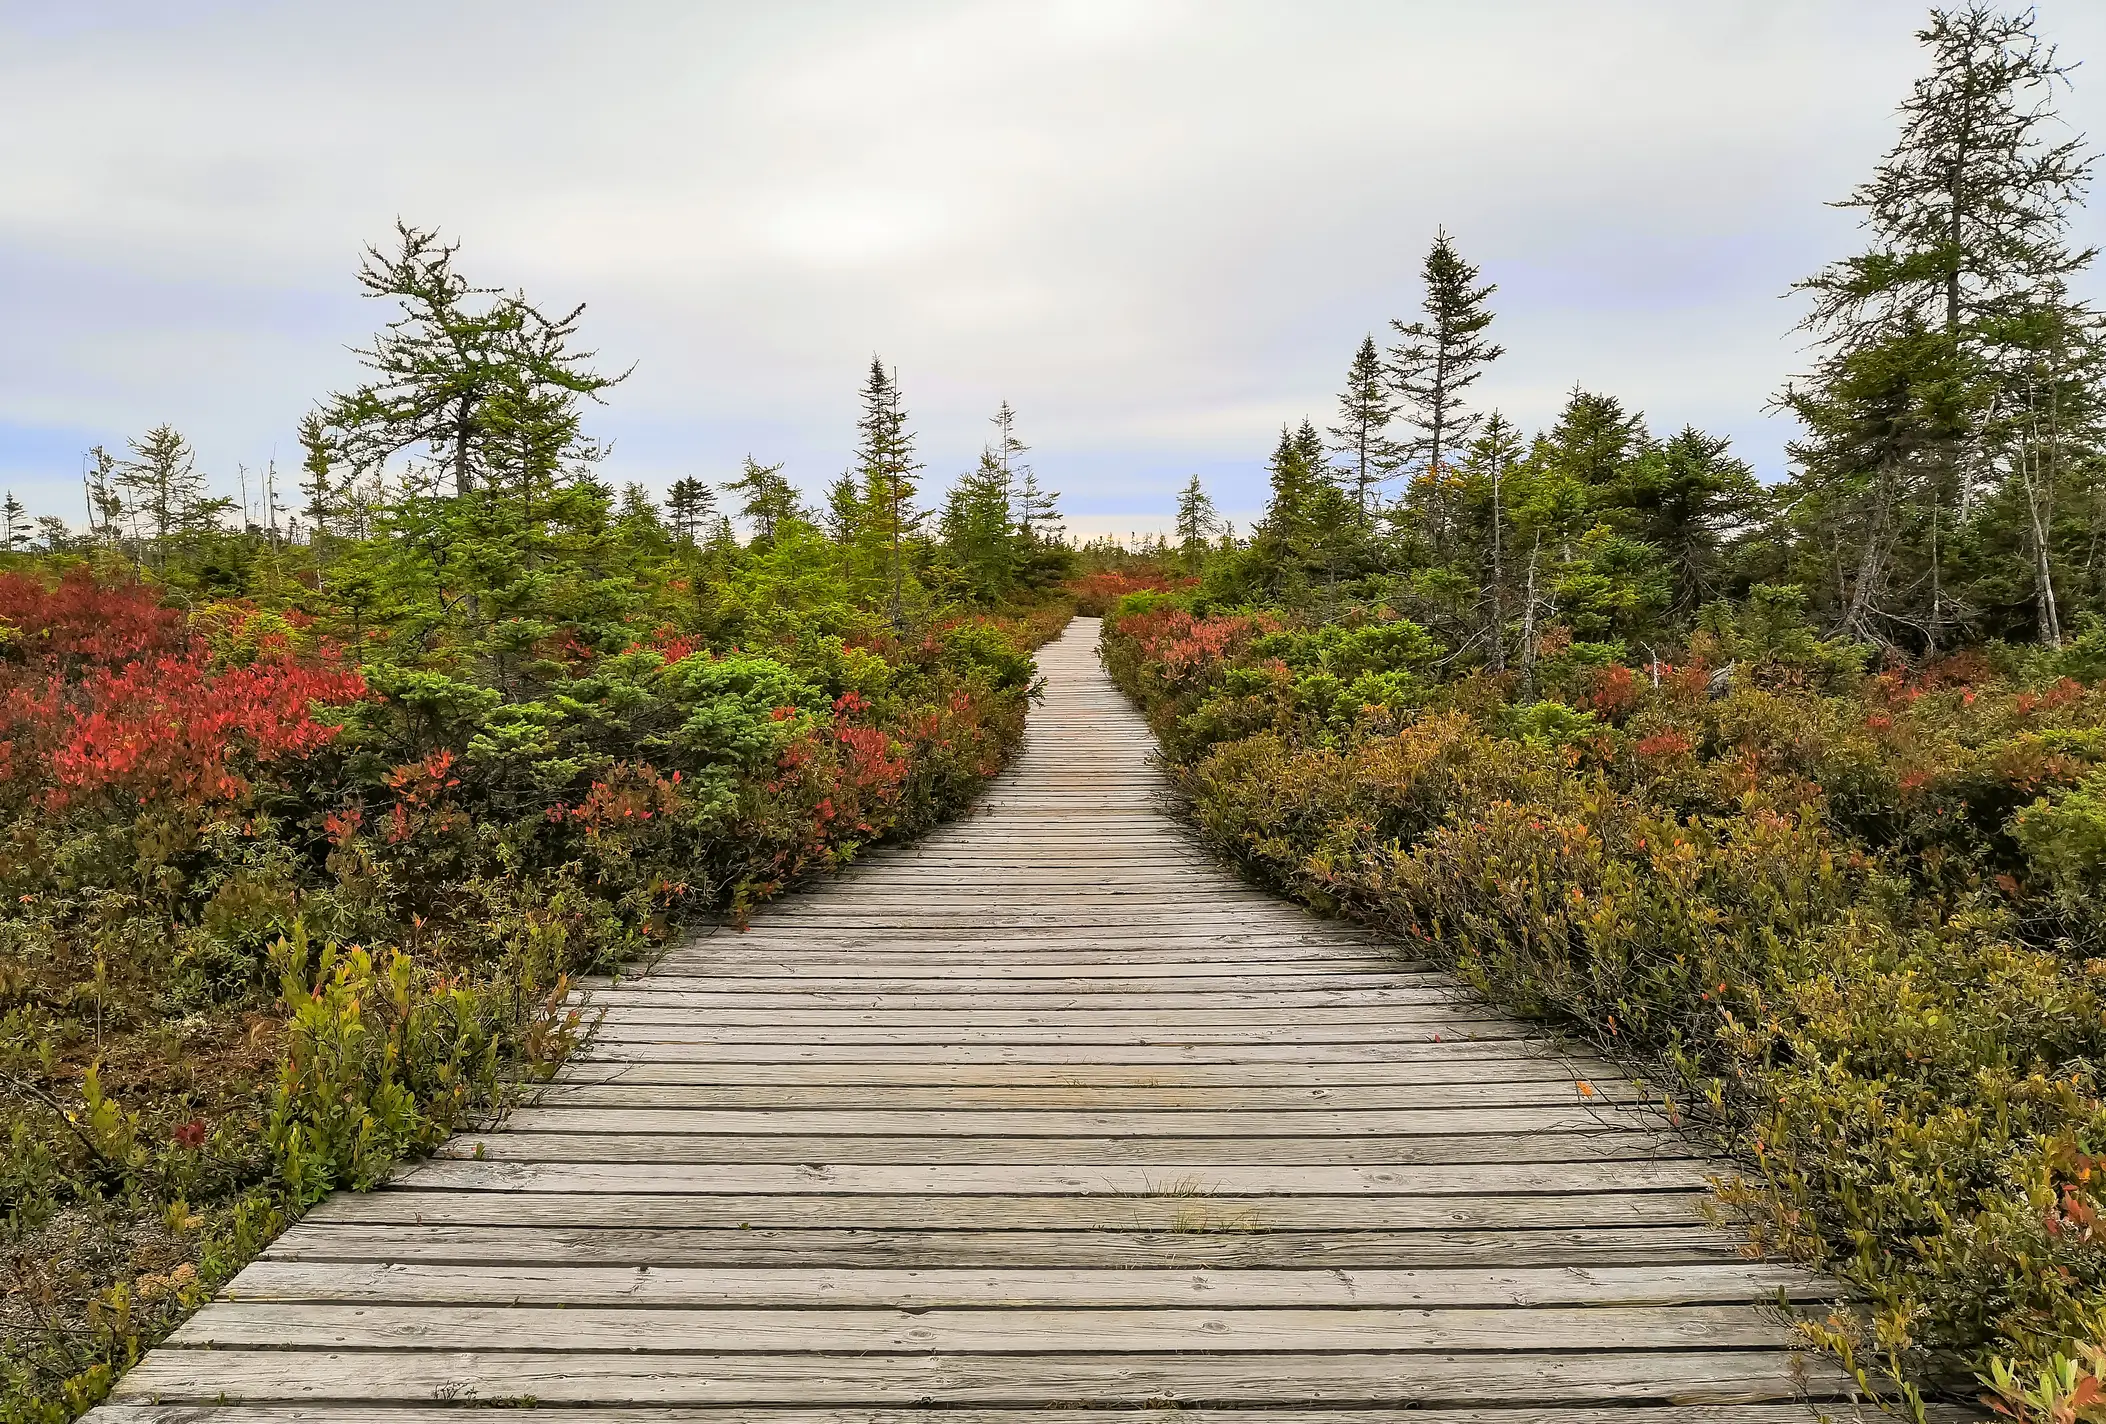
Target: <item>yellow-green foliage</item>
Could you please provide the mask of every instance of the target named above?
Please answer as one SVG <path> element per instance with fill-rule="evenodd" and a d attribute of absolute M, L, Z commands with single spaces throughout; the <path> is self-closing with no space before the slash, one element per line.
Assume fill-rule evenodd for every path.
<path fill-rule="evenodd" d="M 1382 927 L 1505 1005 L 1581 1034 L 1662 1084 L 1689 1125 L 1735 1154 L 1746 1177 L 1730 1198 L 1748 1212 L 1759 1243 L 1826 1265 L 1862 1291 L 1872 1309 L 1855 1349 L 1916 1384 L 1973 1394 L 1976 1379 L 2060 1378 L 2106 1336 L 2106 1237 L 2099 1226 L 2106 1131 L 2097 1067 L 2106 1056 L 2106 960 L 2100 960 L 2098 880 L 2106 865 L 2106 692 L 2066 680 L 2025 686 L 1980 664 L 1869 678 L 1824 644 L 1714 670 L 1594 667 L 1565 685 L 1562 699 L 1515 705 L 1513 680 L 1479 677 L 1427 690 L 1415 712 L 1373 702 L 1341 715 L 1302 694 L 1324 671 L 1263 656 L 1290 635 L 1248 632 L 1256 619 L 1199 619 L 1162 602 L 1133 608 L 1108 639 L 1108 663 L 1166 733 L 1177 779 L 1201 828 L 1264 880 L 1313 904 Z"/>

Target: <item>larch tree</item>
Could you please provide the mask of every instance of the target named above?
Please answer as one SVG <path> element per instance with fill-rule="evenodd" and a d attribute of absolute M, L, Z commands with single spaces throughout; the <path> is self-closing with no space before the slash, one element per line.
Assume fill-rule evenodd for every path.
<path fill-rule="evenodd" d="M 208 498 L 206 477 L 195 468 L 194 453 L 187 440 L 172 426 L 164 423 L 129 443 L 131 457 L 115 464 L 111 482 L 121 498 L 137 539 L 150 542 L 156 567 L 164 570 L 176 541 L 192 537 L 216 522 L 231 505 L 229 500 Z"/>
<path fill-rule="evenodd" d="M 401 311 L 358 354 L 375 378 L 365 385 L 330 398 L 319 411 L 335 455 L 360 471 L 373 469 L 400 452 L 420 448 L 456 494 L 467 494 L 492 473 L 535 459 L 579 398 L 594 400 L 628 375 L 603 376 L 590 368 L 594 353 L 570 349 L 584 311 L 582 303 L 559 315 L 546 314 L 519 294 L 473 285 L 454 267 L 458 244 L 444 244 L 436 234 L 398 222 L 395 250 L 367 247 L 357 278 L 367 296 L 397 303 Z"/>
<path fill-rule="evenodd" d="M 784 463 L 762 465 L 749 453 L 745 458 L 738 478 L 727 483 L 724 489 L 740 498 L 739 514 L 753 523 L 756 539 L 772 541 L 783 521 L 800 516 L 800 506 L 795 486 L 783 475 Z"/>

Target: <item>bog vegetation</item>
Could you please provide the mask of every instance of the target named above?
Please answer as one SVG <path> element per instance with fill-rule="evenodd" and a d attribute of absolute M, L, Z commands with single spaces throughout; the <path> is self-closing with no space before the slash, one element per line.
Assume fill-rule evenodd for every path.
<path fill-rule="evenodd" d="M 1505 1005 L 1542 1018 L 1643 1070 L 1680 1120 L 1733 1153 L 1741 1176 L 1727 1193 L 1759 1242 L 1835 1270 L 1868 1305 L 1806 1326 L 1914 1414 L 1922 1398 L 1986 1396 L 2003 1414 L 2035 1421 L 2106 1420 L 2106 889 L 2106 332 L 2070 286 L 2093 257 L 2069 235 L 2092 161 L 2053 117 L 2065 69 L 2025 16 L 1976 7 L 1934 14 L 1922 36 L 1930 70 L 1902 107 L 1900 141 L 1849 204 L 1864 215 L 1866 250 L 1808 278 L 1810 369 L 1776 397 L 1802 424 L 1788 481 L 1765 488 L 1715 435 L 1656 430 L 1612 394 L 1575 389 L 1552 427 L 1530 435 L 1471 398 L 1494 360 L 1493 292 L 1444 233 L 1425 260 L 1425 313 L 1358 347 L 1333 427 L 1284 429 L 1271 461 L 1271 506 L 1245 540 L 1223 535 L 1196 480 L 1181 503 L 1178 537 L 1094 592 L 1109 605 L 1107 664 L 1148 712 L 1199 827 L 1267 884 L 1385 929 Z"/>
<path fill-rule="evenodd" d="M 22 510 L 10 508 L 0 594 L 0 953 L 0 1422 L 63 1421 L 95 1402 L 127 1362 L 332 1186 L 364 1186 L 557 1063 L 589 1025 L 567 1000 L 579 977 L 644 958 L 685 919 L 743 911 L 793 879 L 956 811 L 1003 762 L 1020 731 L 1034 672 L 1030 654 L 1068 615 L 1055 588 L 1072 557 L 1004 405 L 980 465 L 954 483 L 933 520 L 920 509 L 914 442 L 893 374 L 874 361 L 863 394 L 857 461 L 814 513 L 778 467 L 751 462 L 720 491 L 687 478 L 664 501 L 602 484 L 580 417 L 617 384 L 575 345 L 581 316 L 468 284 L 449 245 L 407 227 L 359 273 L 392 317 L 364 355 L 372 383 L 323 401 L 305 423 L 300 507 L 282 507 L 274 473 L 216 499 L 178 432 L 164 427 L 90 461 L 88 528 L 43 520 L 32 553 Z"/>

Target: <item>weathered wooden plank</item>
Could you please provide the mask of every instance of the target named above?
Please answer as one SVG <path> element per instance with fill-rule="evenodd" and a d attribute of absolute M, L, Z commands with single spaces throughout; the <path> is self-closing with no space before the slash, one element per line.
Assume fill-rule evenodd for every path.
<path fill-rule="evenodd" d="M 1193 1108 L 1175 1112 L 1039 1110 L 896 1111 L 857 1109 L 834 1112 L 806 1109 L 694 1109 L 525 1107 L 506 1119 L 512 1130 L 542 1133 L 570 1130 L 610 1134 L 760 1136 L 779 1134 L 807 1136 L 856 1135 L 963 1137 L 1229 1137 L 1253 1139 L 1268 1135 L 1464 1135 L 1473 1125 L 1500 1136 L 1528 1130 L 1566 1132 L 1647 1125 L 1656 1119 L 1579 1104 L 1568 1107 L 1471 1112 L 1459 1109 L 1397 1110 L 1212 1111 Z"/>
<path fill-rule="evenodd" d="M 699 1019 L 710 1026 L 757 1026 L 820 1030 L 873 1025 L 907 1029 L 926 1027 L 977 1028 L 1114 1026 L 1169 1031 L 1206 1029 L 1243 1030 L 1254 1036 L 1272 1028 L 1319 1029 L 1346 1027 L 1371 1031 L 1436 1024 L 1506 1022 L 1481 1006 L 1438 997 L 1421 1002 L 1378 1003 L 1351 1007 L 1205 1008 L 1097 1007 L 1081 1004 L 1071 1006 L 966 1008 L 911 1004 L 868 1007 L 713 1006 L 699 1013 L 677 1003 L 662 1004 L 650 997 L 596 1005 L 610 1025 L 687 1024 Z"/>
<path fill-rule="evenodd" d="M 1148 1356 L 688 1355 L 536 1351 L 396 1351 L 379 1360 L 369 1351 L 204 1350 L 164 1348 L 151 1353 L 117 1387 L 118 1400 L 193 1399 L 233 1402 L 262 1399 L 424 1404 L 436 1399 L 485 1404 L 532 1399 L 536 1404 L 840 1404 L 1035 1407 L 1052 1401 L 1133 1405 L 1173 1400 L 1222 1405 L 1387 1405 L 1584 1403 L 1623 1400 L 1668 1404 L 1751 1403 L 1841 1396 L 1844 1389 L 1829 1370 L 1784 1350 L 1499 1353 L 1354 1353 Z"/>
<path fill-rule="evenodd" d="M 316 1207 L 310 1217 L 326 1221 L 589 1227 L 859 1227 L 867 1229 L 1042 1230 L 1103 1229 L 1144 1232 L 1369 1231 L 1546 1229 L 1649 1225 L 1680 1226 L 1696 1220 L 1706 1194 L 1650 1191 L 1529 1196 L 1486 1195 L 1220 1198 L 1200 1196 L 1020 1196 L 772 1194 L 767 1196 L 421 1190 L 403 1187 L 334 1197 Z"/>
<path fill-rule="evenodd" d="M 1739 1262 L 1745 1244 L 1739 1234 L 1688 1223 L 1500 1230 L 1190 1231 L 863 1228 L 737 1226 L 597 1227 L 559 1222 L 502 1225 L 391 1223 L 374 1225 L 311 1218 L 294 1226 L 268 1249 L 266 1259 L 344 1262 L 510 1263 L 736 1267 L 797 1266 L 1026 1269 L 1040 1268 L 1332 1270 L 1482 1267 L 1582 1268 Z"/>
<path fill-rule="evenodd" d="M 1335 961 L 1356 956 L 1370 963 L 1390 964 L 1402 952 L 1396 947 L 1359 933 L 1331 932 L 1308 925 L 1262 925 L 1248 922 L 1211 928 L 1189 925 L 1143 926 L 1128 930 L 1050 924 L 1013 931 L 999 931 L 984 925 L 907 927 L 902 929 L 868 926 L 845 928 L 822 938 L 801 932 L 778 932 L 765 922 L 744 932 L 724 930 L 671 950 L 672 955 L 743 951 L 766 945 L 782 952 L 823 958 L 830 953 L 862 950 L 997 953 L 1007 956 L 1067 949 L 1086 951 L 1102 947 L 1147 949 L 1166 956 L 1197 949 L 1212 957 L 1242 956 L 1268 964 L 1301 960 Z"/>
<path fill-rule="evenodd" d="M 1381 1137 L 1338 1135 L 1314 1137 L 1212 1138 L 1169 1135 L 1079 1138 L 1043 1137 L 822 1137 L 789 1135 L 761 1137 L 506 1131 L 458 1136 L 438 1149 L 438 1157 L 502 1161 L 680 1163 L 951 1163 L 1122 1164 L 1189 1170 L 1236 1163 L 1367 1165 L 1560 1162 L 1682 1158 L 1693 1151 L 1686 1142 L 1654 1132 L 1606 1130 L 1591 1124 L 1580 1130 L 1456 1136 Z"/>
<path fill-rule="evenodd" d="M 235 1299 L 192 1317 L 170 1337 L 176 1348 L 404 1350 L 430 1348 L 484 1351 L 515 1349 L 521 1341 L 561 1341 L 566 1351 L 741 1354 L 766 1352 L 1002 1354 L 1009 1357 L 1070 1353 L 1118 1355 L 1204 1349 L 1210 1353 L 1352 1351 L 1730 1350 L 1775 1347 L 1778 1327 L 1768 1315 L 1750 1305 L 1682 1304 L 1670 1307 L 1603 1305 L 1514 1308 L 1228 1308 L 1211 1302 L 1204 1308 L 974 1308 L 844 1309 L 812 1302 L 795 1309 L 561 1307 L 401 1304 L 365 1302 L 257 1302 Z"/>
<path fill-rule="evenodd" d="M 1637 1090 L 1621 1082 L 1550 1081 L 1502 1083 L 1496 1108 L 1487 1109 L 1482 1084 L 1330 1087 L 1052 1084 L 999 1086 L 807 1085 L 714 1086 L 572 1081 L 537 1090 L 534 1101 L 539 1108 L 621 1108 L 868 1111 L 1047 1110 L 1108 1110 L 1170 1113 L 1262 1110 L 1282 1116 L 1278 1130 L 1291 1132 L 1293 1119 L 1304 1112 L 1431 1110 L 1464 1111 L 1479 1121 L 1508 1109 L 1634 1100 Z"/>
<path fill-rule="evenodd" d="M 1185 1017 L 1190 1010 L 1233 1016 L 1217 1021 L 1234 1022 L 1248 1010 L 1252 1022 L 1266 1022 L 1266 1013 L 1309 1010 L 1348 1012 L 1392 1006 L 1457 1006 L 1472 1002 L 1450 986 L 1371 984 L 1339 988 L 1161 989 L 1139 991 L 968 987 L 890 991 L 875 987 L 690 989 L 634 983 L 591 992 L 591 1003 L 603 1008 L 709 1011 L 713 1018 L 731 1012 L 789 1011 L 805 1022 L 812 1013 L 840 1012 L 959 1016 L 972 1023 L 979 1016 L 1073 1012 L 1103 1018 L 1113 1014 L 1142 1012 L 1159 1019 L 1206 1022 Z"/>
<path fill-rule="evenodd" d="M 580 1061 L 567 1066 L 560 1081 L 565 1087 L 616 1083 L 738 1087 L 830 1085 L 840 1087 L 1085 1088 L 1289 1089 L 1311 1093 L 1363 1088 L 1376 1092 L 1449 1086 L 1569 1084 L 1581 1079 L 1607 1084 L 1612 1067 L 1595 1061 L 1532 1055 L 1506 1058 L 1475 1057 L 1444 1061 L 1177 1063 L 972 1064 L 931 1061 L 900 1063 L 695 1063 Z M 1365 1104 L 1373 1100 L 1356 1094 L 1352 1101 Z M 1508 1101 L 1501 1087 L 1498 1101 Z"/>
<path fill-rule="evenodd" d="M 1378 1043 L 1401 1038 L 1433 1043 L 1448 1039 L 1526 1039 L 1532 1036 L 1527 1026 L 1496 1017 L 1470 1018 L 1458 1015 L 1447 1019 L 1429 1017 L 1419 1022 L 1382 1024 L 1152 1025 L 1106 1025 L 952 1024 L 937 1020 L 908 1028 L 855 1025 L 810 1026 L 797 1023 L 719 1024 L 708 1022 L 634 1023 L 614 1017 L 595 1030 L 596 1043 L 795 1043 L 832 1046 L 855 1044 L 996 1044 L 1141 1046 L 1151 1044 L 1177 1045 L 1342 1044 Z"/>
<path fill-rule="evenodd" d="M 1386 968 L 1354 969 L 1323 961 L 1298 965 L 1267 965 L 1256 971 L 1246 963 L 1182 963 L 1155 960 L 1121 965 L 1052 965 L 989 963 L 983 955 L 969 965 L 827 961 L 814 951 L 809 957 L 726 965 L 720 969 L 652 969 L 650 982 L 676 994 L 700 987 L 717 994 L 782 993 L 786 980 L 820 994 L 867 992 L 874 994 L 964 994 L 986 990 L 1002 994 L 1151 994 L 1159 989 L 1170 994 L 1304 992 L 1342 988 L 1448 986 L 1444 976 L 1428 971 L 1401 974 Z M 636 979 L 614 984 L 585 983 L 578 987 L 596 994 L 608 988 L 637 988 Z"/>
<path fill-rule="evenodd" d="M 1374 1042 L 1081 1042 L 997 1042 L 962 1040 L 937 1043 L 855 1042 L 783 1042 L 782 1037 L 705 1040 L 642 1037 L 632 1041 L 594 1039 L 589 1058 L 603 1062 L 926 1063 L 933 1059 L 960 1064 L 1033 1064 L 1055 1069 L 1072 1065 L 1121 1064 L 1374 1063 L 1537 1059 L 1546 1051 L 1540 1039 L 1520 1034 L 1505 1038 L 1474 1038 L 1452 1035 Z"/>
<path fill-rule="evenodd" d="M 1803 1403 L 1771 1405 L 1590 1407 L 1536 1406 L 1491 1409 L 1261 1410 L 1172 1409 L 1140 1411 L 1055 1408 L 1046 1410 L 946 1409 L 940 1424 L 1814 1424 L 1817 1415 Z M 100 1424 L 375 1424 L 459 1424 L 462 1410 L 444 1405 L 391 1407 L 380 1417 L 364 1406 L 122 1403 L 102 1406 L 93 1417 Z M 729 1407 L 622 1408 L 618 1413 L 565 1407 L 547 1408 L 536 1405 L 535 1424 L 931 1424 L 927 1408 L 810 1409 L 744 1405 Z M 1834 1424 L 1890 1424 L 1894 1416 L 1872 1408 L 1826 1402 L 1818 1417 Z M 1934 1424 L 1976 1419 L 1974 1414 L 1931 1405 L 1927 1417 Z"/>
<path fill-rule="evenodd" d="M 1217 1165 L 1178 1176 L 1113 1164 L 1083 1168 L 1052 1164 L 720 1164 L 705 1166 L 572 1163 L 509 1163 L 467 1160 L 431 1160 L 399 1176 L 401 1186 L 419 1191 L 668 1193 L 688 1195 L 908 1195 L 1226 1198 L 1507 1196 L 1700 1190 L 1713 1169 L 1701 1159 L 1625 1162 L 1518 1163 L 1497 1165 Z"/>
<path fill-rule="evenodd" d="M 1832 1299 L 1833 1285 L 1795 1267 L 1756 1262 L 1632 1267 L 1313 1271 L 1309 1270 L 867 1269 L 739 1269 L 651 1266 L 438 1266 L 408 1263 L 376 1263 L 350 1267 L 271 1259 L 246 1272 L 223 1298 L 251 1302 L 532 1305 L 559 1300 L 570 1306 L 786 1308 L 822 1303 L 829 1308 L 1069 1308 L 1205 1306 L 1210 1309 L 1321 1307 L 1341 1309 L 1723 1304 Z"/>

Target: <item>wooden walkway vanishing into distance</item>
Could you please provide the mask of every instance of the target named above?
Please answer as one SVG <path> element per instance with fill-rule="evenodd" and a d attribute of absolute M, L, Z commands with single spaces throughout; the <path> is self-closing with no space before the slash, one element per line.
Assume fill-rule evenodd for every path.
<path fill-rule="evenodd" d="M 718 931 L 675 950 L 649 975 L 597 994 L 606 1016 L 589 1052 L 531 1104 L 371 1194 L 340 1193 L 318 1207 L 120 1383 L 99 1424 L 196 1421 L 424 1424 L 507 1403 L 571 1424 L 695 1420 L 773 1424 L 1128 1424 L 1139 1419 L 1227 1424 L 1785 1424 L 1840 1396 L 1837 1369 L 1796 1351 L 1776 1301 L 1832 1294 L 1793 1269 L 1750 1261 L 1698 1216 L 1710 1165 L 1629 1108 L 1608 1066 L 1575 1058 L 1368 938 L 1246 887 L 1199 852 L 1161 808 L 1148 733 L 1096 664 L 1094 620 L 1080 620 L 1040 657 L 1049 686 L 1019 759 L 972 816 L 763 910 L 751 932 Z"/>

